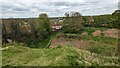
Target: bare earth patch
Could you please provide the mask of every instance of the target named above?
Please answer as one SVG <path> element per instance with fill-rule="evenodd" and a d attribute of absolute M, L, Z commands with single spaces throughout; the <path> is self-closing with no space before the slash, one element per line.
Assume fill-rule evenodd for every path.
<path fill-rule="evenodd" d="M 101 36 L 102 31 L 101 30 L 97 30 L 91 34 L 94 36 Z"/>
<path fill-rule="evenodd" d="M 97 30 L 91 34 L 94 36 L 101 36 L 102 33 L 105 37 L 106 36 L 116 38 L 120 38 L 119 33 L 120 30 L 116 29 L 109 29 L 105 31 Z"/>
<path fill-rule="evenodd" d="M 120 30 L 114 29 L 108 29 L 107 31 L 103 31 L 103 34 L 106 36 L 117 38 L 120 38 L 118 33 Z"/>
<path fill-rule="evenodd" d="M 74 47 L 80 48 L 84 48 L 88 43 L 89 45 L 89 41 L 88 40 L 84 40 L 72 39 L 71 43 L 72 43 Z"/>
<path fill-rule="evenodd" d="M 77 39 L 73 38 L 71 38 L 67 39 L 69 38 L 60 37 L 58 38 L 54 38 L 51 43 L 50 48 L 54 48 L 58 46 L 58 45 L 65 46 L 63 45 L 73 46 L 78 48 L 82 48 L 88 44 L 89 44 L 89 41 L 87 40 L 82 40 L 75 38 Z"/>
<path fill-rule="evenodd" d="M 83 32 L 82 35 L 88 35 L 88 33 L 87 32 Z"/>

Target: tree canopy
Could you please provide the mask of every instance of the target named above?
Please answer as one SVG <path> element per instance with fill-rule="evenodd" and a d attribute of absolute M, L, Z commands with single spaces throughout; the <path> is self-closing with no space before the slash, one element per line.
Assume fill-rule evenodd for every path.
<path fill-rule="evenodd" d="M 83 22 L 82 15 L 78 12 L 71 12 L 69 13 L 65 13 L 66 18 L 65 18 L 64 22 L 65 24 L 65 28 L 66 32 L 70 32 L 75 33 L 79 32 L 82 27 L 83 27 L 82 22 Z"/>

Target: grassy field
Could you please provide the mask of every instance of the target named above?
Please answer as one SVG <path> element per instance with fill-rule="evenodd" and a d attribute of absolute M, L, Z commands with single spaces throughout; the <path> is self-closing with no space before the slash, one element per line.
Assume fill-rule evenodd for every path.
<path fill-rule="evenodd" d="M 3 66 L 9 65 L 14 66 L 99 66 L 103 65 L 110 66 L 119 66 L 120 64 L 118 60 L 118 59 L 120 60 L 119 58 L 114 56 L 110 57 L 106 56 L 101 56 L 95 53 L 91 53 L 91 52 L 85 50 L 79 49 L 73 47 L 63 46 L 64 47 L 51 48 L 47 49 L 43 48 L 45 49 L 40 49 L 30 48 L 22 46 L 19 44 L 18 43 L 16 47 L 16 44 L 12 44 L 11 46 L 8 46 L 8 48 L 3 50 L 2 52 L 3 52 L 2 58 L 3 64 Z"/>

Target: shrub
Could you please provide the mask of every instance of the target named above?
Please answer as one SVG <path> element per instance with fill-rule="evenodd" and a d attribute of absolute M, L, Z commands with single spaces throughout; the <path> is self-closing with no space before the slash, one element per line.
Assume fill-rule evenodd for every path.
<path fill-rule="evenodd" d="M 87 50 L 93 53 L 96 53 L 102 55 L 111 56 L 115 55 L 116 49 L 117 47 L 112 45 L 108 45 L 102 44 L 99 43 L 98 45 L 92 44 L 93 45 L 88 45 L 86 48 Z"/>
<path fill-rule="evenodd" d="M 78 12 L 72 12 L 70 13 L 66 13 L 65 15 L 66 17 L 64 21 L 65 25 L 64 27 L 65 33 L 78 33 L 79 32 L 81 28 L 83 28 L 82 22 L 83 23 L 84 22 L 80 13 Z"/>

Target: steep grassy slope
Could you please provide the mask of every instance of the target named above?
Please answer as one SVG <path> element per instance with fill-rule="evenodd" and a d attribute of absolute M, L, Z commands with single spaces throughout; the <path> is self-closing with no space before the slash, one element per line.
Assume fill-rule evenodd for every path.
<path fill-rule="evenodd" d="M 14 66 L 97 66 L 101 65 L 112 66 L 120 66 L 120 59 L 117 57 L 111 57 L 101 56 L 94 53 L 90 53 L 90 52 L 85 50 L 74 48 L 75 47 L 66 46 L 54 48 L 50 48 L 46 49 L 47 48 L 42 49 L 38 49 L 25 47 L 17 45 L 18 46 L 14 45 L 12 45 L 2 50 L 2 54 L 3 54 L 2 56 L 3 66 L 9 65 Z"/>

